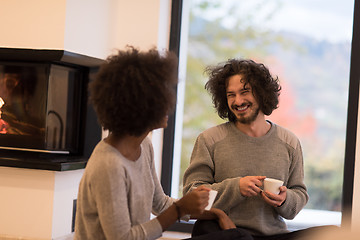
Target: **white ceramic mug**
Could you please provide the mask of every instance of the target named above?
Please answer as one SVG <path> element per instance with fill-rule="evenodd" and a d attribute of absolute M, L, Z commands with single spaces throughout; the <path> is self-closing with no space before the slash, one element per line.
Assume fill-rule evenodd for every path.
<path fill-rule="evenodd" d="M 210 210 L 213 204 L 215 199 L 218 192 L 215 190 L 210 190 L 209 195 L 209 199 L 208 204 L 205 208 L 205 210 Z"/>
<path fill-rule="evenodd" d="M 280 193 L 280 189 L 279 188 L 283 185 L 283 181 L 277 179 L 269 178 L 265 178 L 264 181 L 264 191 L 268 191 L 275 194 L 279 194 Z"/>

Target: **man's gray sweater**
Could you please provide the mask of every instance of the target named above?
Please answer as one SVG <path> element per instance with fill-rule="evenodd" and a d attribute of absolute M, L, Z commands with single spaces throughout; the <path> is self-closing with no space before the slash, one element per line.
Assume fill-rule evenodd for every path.
<path fill-rule="evenodd" d="M 284 233 L 288 231 L 283 218 L 293 219 L 308 201 L 308 195 L 304 182 L 303 157 L 300 143 L 296 136 L 287 130 L 273 123 L 267 134 L 261 137 L 249 137 L 236 128 L 235 124 L 228 122 L 209 129 L 200 134 L 197 139 L 194 147 L 189 166 L 184 175 L 184 193 L 191 191 L 191 187 L 202 185 L 207 185 L 219 192 L 213 206 L 223 210 L 234 222 L 236 226 L 247 229 L 254 235 L 270 235 Z M 282 206 L 276 208 L 269 205 L 259 196 L 245 197 L 240 194 L 239 179 L 246 176 L 263 176 L 283 180 L 285 185 L 288 189 L 286 200 Z"/>

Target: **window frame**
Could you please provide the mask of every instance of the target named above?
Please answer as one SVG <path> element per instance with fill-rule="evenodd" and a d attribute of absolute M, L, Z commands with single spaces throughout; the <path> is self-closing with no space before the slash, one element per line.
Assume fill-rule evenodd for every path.
<path fill-rule="evenodd" d="M 173 166 L 173 158 L 175 138 L 176 111 L 176 109 L 173 114 L 169 115 L 167 128 L 164 129 L 163 143 L 161 171 L 161 183 L 164 191 L 166 195 L 171 195 L 172 172 Z M 179 59 L 180 47 L 181 25 L 182 20 L 182 16 L 183 0 L 172 0 L 171 11 L 171 17 L 169 43 L 169 50 L 175 53 Z"/>
<path fill-rule="evenodd" d="M 343 186 L 342 193 L 342 223 L 351 223 L 352 213 L 354 178 L 356 143 L 359 97 L 360 68 L 355 67 L 360 65 L 360 0 L 354 0 L 353 29 L 349 77 L 348 107 L 346 131 Z M 167 127 L 164 131 L 163 142 L 161 180 L 162 187 L 167 195 L 171 195 L 173 160 L 175 137 L 176 111 L 169 118 Z M 175 52 L 179 58 L 180 47 L 183 0 L 173 0 L 171 8 L 171 22 L 170 27 L 169 50 Z M 173 225 L 168 229 L 171 231 L 191 232 L 193 224 L 182 222 Z"/>
<path fill-rule="evenodd" d="M 355 66 L 360 66 L 360 4 L 359 0 L 355 0 L 354 3 L 353 28 L 352 44 L 351 48 L 350 71 L 348 105 L 348 111 L 347 122 L 346 137 L 345 150 L 344 171 L 342 197 L 342 223 L 351 223 L 352 213 L 354 180 L 355 160 L 357 130 L 358 113 L 359 111 L 358 104 L 359 106 L 359 91 L 360 69 Z"/>

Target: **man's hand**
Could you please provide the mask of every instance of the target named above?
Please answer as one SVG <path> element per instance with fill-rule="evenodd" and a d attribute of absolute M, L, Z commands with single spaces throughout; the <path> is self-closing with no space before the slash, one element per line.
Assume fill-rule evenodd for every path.
<path fill-rule="evenodd" d="M 262 191 L 261 195 L 265 202 L 274 207 L 278 207 L 281 206 L 286 199 L 287 193 L 286 194 L 287 189 L 285 186 L 281 186 L 280 189 L 280 193 L 277 195 L 267 191 Z"/>
<path fill-rule="evenodd" d="M 265 176 L 245 176 L 247 177 L 240 178 L 239 184 L 240 190 L 241 195 L 247 197 L 255 196 L 259 194 L 262 190 L 260 188 L 263 184 L 263 180 L 267 177 Z"/>
<path fill-rule="evenodd" d="M 221 229 L 225 230 L 229 229 L 236 228 L 235 224 L 233 222 L 225 212 L 219 209 L 215 208 L 211 208 L 211 209 L 207 211 L 206 210 L 202 213 L 204 214 L 196 215 L 192 215 L 191 218 L 194 219 L 209 220 L 216 219 L 218 222 Z"/>

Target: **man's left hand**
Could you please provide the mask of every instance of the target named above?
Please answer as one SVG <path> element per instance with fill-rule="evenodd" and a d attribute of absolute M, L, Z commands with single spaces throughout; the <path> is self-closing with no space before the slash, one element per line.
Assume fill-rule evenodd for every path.
<path fill-rule="evenodd" d="M 265 202 L 274 207 L 278 207 L 281 206 L 286 199 L 286 193 L 287 189 L 285 186 L 281 186 L 280 189 L 280 193 L 278 194 L 274 194 L 270 192 L 266 191 L 262 191 L 261 194 L 261 195 Z"/>

